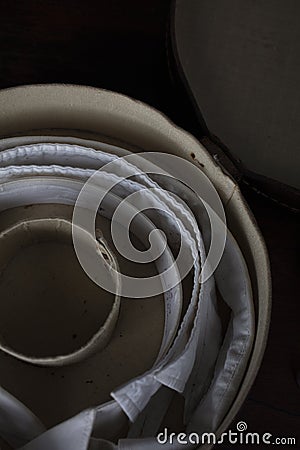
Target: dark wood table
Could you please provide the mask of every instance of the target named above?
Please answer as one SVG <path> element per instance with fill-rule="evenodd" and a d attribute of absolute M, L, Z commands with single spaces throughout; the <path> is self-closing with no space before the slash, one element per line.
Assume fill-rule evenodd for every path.
<path fill-rule="evenodd" d="M 71 83 L 95 86 L 124 93 L 149 103 L 167 114 L 173 121 L 194 133 L 196 125 L 189 108 L 172 83 L 166 57 L 165 40 L 166 26 L 169 9 L 169 0 L 102 0 L 81 2 L 54 0 L 0 0 L 0 88 L 33 83 Z M 269 432 L 278 437 L 285 436 L 298 437 L 298 444 L 296 448 L 300 448 L 300 388 L 297 382 L 297 371 L 300 375 L 300 300 L 298 283 L 299 221 L 293 214 L 251 191 L 243 187 L 244 194 L 252 209 L 266 241 L 270 256 L 273 282 L 273 311 L 269 339 L 262 366 L 249 395 L 236 420 L 247 421 L 249 431 Z M 239 444 L 238 448 L 247 448 Z"/>

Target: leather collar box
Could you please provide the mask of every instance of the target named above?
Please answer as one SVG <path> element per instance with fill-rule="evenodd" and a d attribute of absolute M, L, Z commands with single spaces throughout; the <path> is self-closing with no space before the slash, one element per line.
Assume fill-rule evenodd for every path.
<path fill-rule="evenodd" d="M 155 436 L 167 427 L 170 431 L 192 433 L 216 432 L 218 436 L 229 426 L 243 402 L 257 374 L 265 348 L 270 318 L 271 296 L 269 265 L 265 246 L 255 221 L 236 184 L 193 136 L 178 128 L 159 112 L 139 102 L 115 93 L 82 86 L 45 85 L 14 88 L 0 92 L 0 169 L 1 181 L 0 202 L 1 288 L 0 355 L 1 412 L 0 429 L 3 448 L 17 448 L 26 450 L 149 449 L 162 448 Z M 216 191 L 226 218 L 227 233 L 222 256 L 212 275 L 204 280 L 201 276 L 213 231 L 207 224 L 207 215 L 187 183 L 164 177 L 161 173 L 147 174 L 135 168 L 136 156 L 141 152 L 160 155 L 160 161 L 164 164 L 179 156 L 199 181 L 205 176 Z M 146 264 L 128 261 L 117 253 L 110 233 L 114 203 L 126 195 L 135 195 L 142 207 L 147 198 L 145 214 L 132 220 L 131 237 L 142 250 L 149 244 L 147 231 L 159 228 L 163 230 L 169 246 L 165 254 Z M 151 293 L 151 284 L 144 283 L 144 289 L 150 288 L 148 296 L 122 295 L 115 272 L 147 279 L 179 255 L 178 236 L 186 252 L 183 261 L 192 261 L 191 270 L 182 275 L 178 284 L 167 274 L 163 280 L 165 289 Z M 107 188 L 114 179 L 112 194 L 96 216 L 96 236 L 88 235 L 83 222 L 74 226 L 74 207 L 86 183 L 102 167 L 100 180 Z M 111 277 L 111 293 L 83 273 L 73 249 L 74 228 L 79 241 L 90 249 L 89 257 L 99 256 L 91 268 L 97 274 L 105 272 L 102 282 Z M 158 246 L 162 241 L 162 234 L 153 236 Z"/>

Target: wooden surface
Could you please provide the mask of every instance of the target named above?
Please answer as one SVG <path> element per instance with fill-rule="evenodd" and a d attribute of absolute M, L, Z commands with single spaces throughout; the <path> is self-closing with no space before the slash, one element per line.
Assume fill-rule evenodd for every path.
<path fill-rule="evenodd" d="M 168 68 L 165 45 L 166 22 L 169 9 L 169 0 L 109 0 L 77 2 L 54 0 L 39 0 L 15 1 L 0 0 L 0 88 L 32 83 L 48 83 L 53 82 L 85 84 L 122 92 L 153 105 L 167 114 L 177 123 L 190 131 L 195 131 L 195 121 L 190 109 L 174 87 Z M 300 300 L 298 283 L 299 263 L 299 222 L 295 216 L 245 188 L 244 194 L 250 205 L 265 238 L 270 255 L 273 283 L 273 313 L 269 340 L 261 369 L 250 393 L 232 428 L 239 419 L 247 422 L 249 431 L 273 433 L 274 437 L 289 436 L 298 438 L 298 445 L 292 448 L 300 448 L 300 388 L 296 381 L 296 374 L 300 372 Z M 240 444 L 237 448 L 248 448 Z"/>

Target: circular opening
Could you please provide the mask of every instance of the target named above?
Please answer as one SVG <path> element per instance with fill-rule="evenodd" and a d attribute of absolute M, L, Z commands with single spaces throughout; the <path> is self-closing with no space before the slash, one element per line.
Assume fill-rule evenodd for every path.
<path fill-rule="evenodd" d="M 115 296 L 101 288 L 91 281 L 80 266 L 73 248 L 71 223 L 61 219 L 44 219 L 20 223 L 0 234 L 0 340 L 3 345 L 17 353 L 36 358 L 54 357 L 73 353 L 87 344 L 105 323 L 109 316 L 115 301 Z"/>

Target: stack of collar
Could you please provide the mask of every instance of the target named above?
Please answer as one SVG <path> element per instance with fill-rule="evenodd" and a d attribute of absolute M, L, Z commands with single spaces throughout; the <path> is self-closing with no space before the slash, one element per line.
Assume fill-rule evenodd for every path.
<path fill-rule="evenodd" d="M 171 430 L 202 433 L 216 430 L 234 399 L 244 374 L 251 350 L 254 333 L 253 305 L 250 280 L 242 254 L 235 240 L 228 230 L 222 257 L 214 273 L 201 283 L 201 272 L 210 246 L 211 232 L 203 206 L 189 187 L 181 182 L 162 175 L 150 175 L 142 166 L 142 158 L 122 158 L 130 153 L 121 148 L 102 143 L 69 138 L 43 137 L 2 139 L 0 156 L 1 266 L 1 361 L 0 434 L 11 447 L 26 450 L 153 449 L 162 447 L 155 436 L 171 423 Z M 116 207 L 133 193 L 137 194 L 133 206 L 140 211 L 130 225 L 130 233 L 144 251 L 151 231 L 159 229 L 164 232 L 167 244 L 164 251 L 156 260 L 146 264 L 127 259 L 116 251 L 110 227 Z M 96 272 L 111 280 L 111 293 L 87 278 L 77 259 L 72 262 L 72 225 L 74 236 L 87 247 Z M 83 225 L 92 207 L 91 192 L 78 204 L 95 173 L 93 188 L 105 187 L 106 198 L 96 212 L 96 235 L 90 234 Z M 141 283 L 128 285 L 123 293 L 117 274 L 126 272 L 131 281 L 138 272 L 144 286 L 144 295 L 139 291 Z M 123 215 L 116 225 L 125 236 L 124 211 L 129 211 L 129 203 L 125 203 Z M 163 290 L 155 290 L 154 273 L 159 273 Z M 163 236 L 159 233 L 154 236 L 152 244 L 158 248 Z M 176 261 L 173 272 L 166 271 L 172 261 Z M 107 264 L 114 270 L 111 275 L 105 268 Z M 130 290 L 130 285 L 137 290 L 136 296 Z M 153 279 L 148 288 L 144 280 Z"/>

